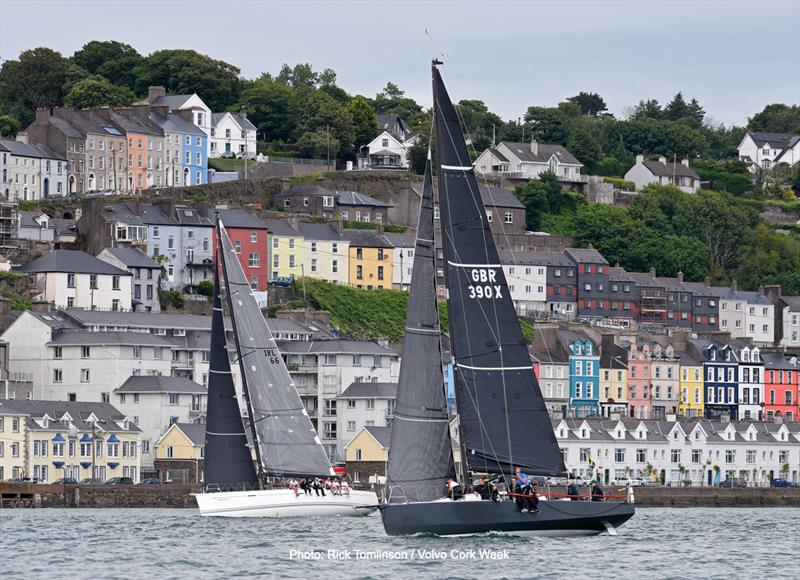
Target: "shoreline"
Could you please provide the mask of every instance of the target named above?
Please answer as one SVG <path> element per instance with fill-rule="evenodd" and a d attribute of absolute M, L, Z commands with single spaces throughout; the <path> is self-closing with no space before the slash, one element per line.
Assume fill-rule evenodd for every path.
<path fill-rule="evenodd" d="M 200 486 L 175 484 L 155 486 L 57 485 L 36 484 L 22 485 L 0 483 L 0 510 L 30 508 L 197 508 L 193 494 L 201 491 Z M 646 486 L 634 488 L 635 506 L 640 507 L 800 507 L 800 488 L 743 488 Z M 549 488 L 552 493 L 563 493 L 562 488 Z M 616 489 L 612 486 L 606 486 L 607 494 Z"/>

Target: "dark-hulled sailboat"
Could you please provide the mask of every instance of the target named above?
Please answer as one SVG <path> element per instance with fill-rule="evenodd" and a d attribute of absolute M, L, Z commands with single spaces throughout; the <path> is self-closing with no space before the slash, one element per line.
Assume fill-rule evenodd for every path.
<path fill-rule="evenodd" d="M 565 475 L 565 467 L 517 320 L 458 118 L 434 60 L 433 71 L 434 121 L 436 136 L 439 205 L 450 336 L 460 428 L 461 461 L 472 471 L 512 476 L 515 467 L 534 475 Z M 426 245 L 433 237 L 432 185 L 429 174 L 425 180 L 397 400 L 387 471 L 387 503 L 381 510 L 385 531 L 391 535 L 422 533 L 458 535 L 492 532 L 557 535 L 594 534 L 620 526 L 635 513 L 631 502 L 541 501 L 537 513 L 520 513 L 513 501 L 454 501 L 444 498 L 447 479 L 453 472 L 449 438 L 441 379 L 441 363 L 429 354 L 440 350 L 432 344 L 439 339 L 435 309 L 433 250 Z M 420 453 L 420 449 L 431 450 L 430 455 Z"/>
<path fill-rule="evenodd" d="M 366 515 L 377 509 L 378 499 L 374 492 L 352 490 L 348 495 L 308 495 L 286 487 L 264 488 L 268 478 L 330 477 L 335 474 L 268 327 L 222 223 L 217 220 L 217 259 L 222 265 L 230 314 L 256 460 L 254 466 L 233 384 L 224 330 L 218 265 L 215 269 L 204 477 L 205 493 L 195 495 L 202 515 L 237 517 L 273 517 L 338 515 L 347 516 Z"/>

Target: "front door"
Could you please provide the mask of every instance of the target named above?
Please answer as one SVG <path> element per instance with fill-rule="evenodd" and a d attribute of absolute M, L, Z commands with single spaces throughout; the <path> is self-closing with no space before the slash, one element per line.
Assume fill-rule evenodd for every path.
<path fill-rule="evenodd" d="M 226 153 L 230 153 L 231 151 L 231 146 L 230 142 L 226 142 L 228 143 L 225 143 L 225 151 Z"/>

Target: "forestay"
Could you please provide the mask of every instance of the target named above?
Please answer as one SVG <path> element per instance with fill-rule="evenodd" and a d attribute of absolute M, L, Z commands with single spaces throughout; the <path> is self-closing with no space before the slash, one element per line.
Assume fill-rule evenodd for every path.
<path fill-rule="evenodd" d="M 333 470 L 310 420 L 261 311 L 252 293 L 251 288 L 221 221 L 218 230 L 227 291 L 242 376 L 263 469 L 266 474 L 282 476 L 295 475 L 335 475 Z"/>
<path fill-rule="evenodd" d="M 391 440 L 387 470 L 387 497 L 391 503 L 407 501 L 428 501 L 440 498 L 446 493 L 446 479 L 454 476 L 454 469 L 443 375 L 438 311 L 436 302 L 433 206 L 433 192 L 429 161 L 426 167 L 416 240 L 400 371 L 395 412 L 391 430 Z"/>
<path fill-rule="evenodd" d="M 473 471 L 510 473 L 516 465 L 532 474 L 557 474 L 566 471 L 518 322 L 457 115 L 445 88 L 438 69 L 433 67 L 434 112 L 439 173 L 439 198 L 451 344 L 454 357 L 459 410 L 468 464 Z"/>

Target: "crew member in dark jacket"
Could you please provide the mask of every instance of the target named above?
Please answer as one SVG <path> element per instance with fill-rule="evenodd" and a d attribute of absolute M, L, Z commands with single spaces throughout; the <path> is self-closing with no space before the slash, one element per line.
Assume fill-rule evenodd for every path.
<path fill-rule="evenodd" d="M 591 501 L 604 501 L 604 493 L 598 482 L 593 481 L 593 486 L 591 490 Z"/>
<path fill-rule="evenodd" d="M 575 501 L 579 500 L 579 492 L 577 487 L 575 484 L 574 480 L 570 480 L 567 489 L 567 494 L 570 500 Z"/>

